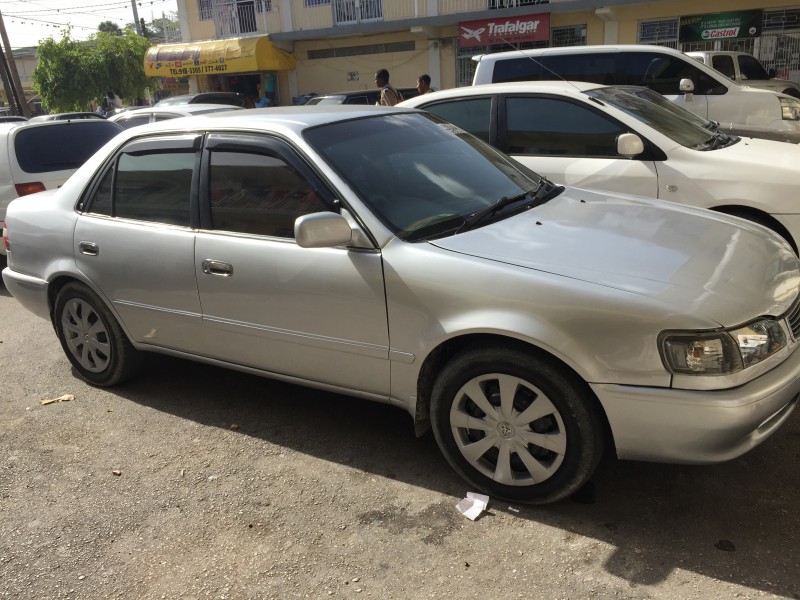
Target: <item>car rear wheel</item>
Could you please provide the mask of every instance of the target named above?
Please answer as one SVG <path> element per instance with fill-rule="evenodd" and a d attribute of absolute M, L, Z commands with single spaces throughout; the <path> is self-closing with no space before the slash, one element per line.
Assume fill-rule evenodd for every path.
<path fill-rule="evenodd" d="M 56 299 L 54 316 L 57 334 L 67 357 L 81 377 L 91 384 L 99 386 L 111 386 L 121 382 L 130 377 L 139 366 L 141 359 L 139 352 L 135 350 L 114 317 L 99 297 L 84 285 L 76 283 L 71 283 L 63 287 Z"/>
<path fill-rule="evenodd" d="M 472 348 L 459 354 L 446 365 L 433 387 L 431 413 L 433 429 L 438 444 L 451 466 L 469 483 L 495 497 L 523 503 L 541 504 L 561 499 L 575 492 L 589 480 L 601 458 L 604 438 L 602 422 L 594 400 L 565 370 L 534 354 L 511 348 Z"/>

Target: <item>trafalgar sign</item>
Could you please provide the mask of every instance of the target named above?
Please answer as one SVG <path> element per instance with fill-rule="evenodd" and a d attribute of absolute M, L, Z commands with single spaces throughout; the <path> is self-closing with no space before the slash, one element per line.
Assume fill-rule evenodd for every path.
<path fill-rule="evenodd" d="M 515 17 L 478 20 L 459 23 L 459 44 L 462 48 L 467 47 L 522 43 L 526 42 L 549 41 L 550 37 L 550 13 L 541 14 Z"/>
<path fill-rule="evenodd" d="M 733 12 L 680 17 L 679 43 L 710 41 L 721 39 L 752 38 L 761 36 L 763 14 L 760 10 Z"/>

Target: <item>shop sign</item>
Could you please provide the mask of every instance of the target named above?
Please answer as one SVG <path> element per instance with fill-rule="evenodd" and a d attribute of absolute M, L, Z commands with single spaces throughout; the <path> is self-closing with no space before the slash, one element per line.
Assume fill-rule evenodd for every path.
<path fill-rule="evenodd" d="M 460 47 L 468 47 L 543 41 L 550 41 L 550 13 L 532 15 L 506 18 L 499 18 L 460 22 L 459 27 L 459 41 Z"/>
<path fill-rule="evenodd" d="M 711 41 L 722 39 L 751 38 L 760 37 L 761 33 L 763 15 L 761 10 L 744 11 L 680 17 L 679 43 Z"/>

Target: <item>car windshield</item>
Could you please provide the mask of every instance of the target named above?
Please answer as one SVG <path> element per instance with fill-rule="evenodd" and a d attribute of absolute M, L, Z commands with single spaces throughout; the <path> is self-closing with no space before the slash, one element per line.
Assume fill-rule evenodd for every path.
<path fill-rule="evenodd" d="M 614 86 L 614 89 L 635 95 L 645 100 L 663 108 L 673 113 L 679 117 L 695 123 L 704 129 L 713 130 L 718 127 L 718 123 L 701 117 L 677 104 L 669 100 L 662 95 L 646 87 L 634 86 Z"/>
<path fill-rule="evenodd" d="M 454 234 L 474 217 L 494 204 L 498 210 L 482 223 L 513 214 L 526 207 L 508 200 L 524 201 L 547 181 L 458 127 L 429 114 L 408 113 L 385 115 L 337 123 L 310 129 L 305 134 L 306 139 L 349 184 L 389 229 L 405 241 L 416 241 Z"/>
<path fill-rule="evenodd" d="M 716 148 L 724 144 L 719 136 L 729 139 L 723 134 L 715 134 L 696 120 L 689 120 L 670 110 L 657 105 L 650 101 L 612 87 L 592 89 L 586 92 L 589 96 L 598 99 L 622 111 L 649 126 L 683 146 L 700 150 L 708 150 Z"/>

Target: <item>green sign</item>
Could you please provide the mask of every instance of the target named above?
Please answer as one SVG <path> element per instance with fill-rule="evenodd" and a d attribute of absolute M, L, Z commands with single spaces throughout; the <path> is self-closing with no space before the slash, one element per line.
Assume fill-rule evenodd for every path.
<path fill-rule="evenodd" d="M 680 17 L 679 43 L 692 42 L 713 41 L 719 39 L 752 38 L 761 36 L 763 15 L 761 10 L 745 11 Z"/>

